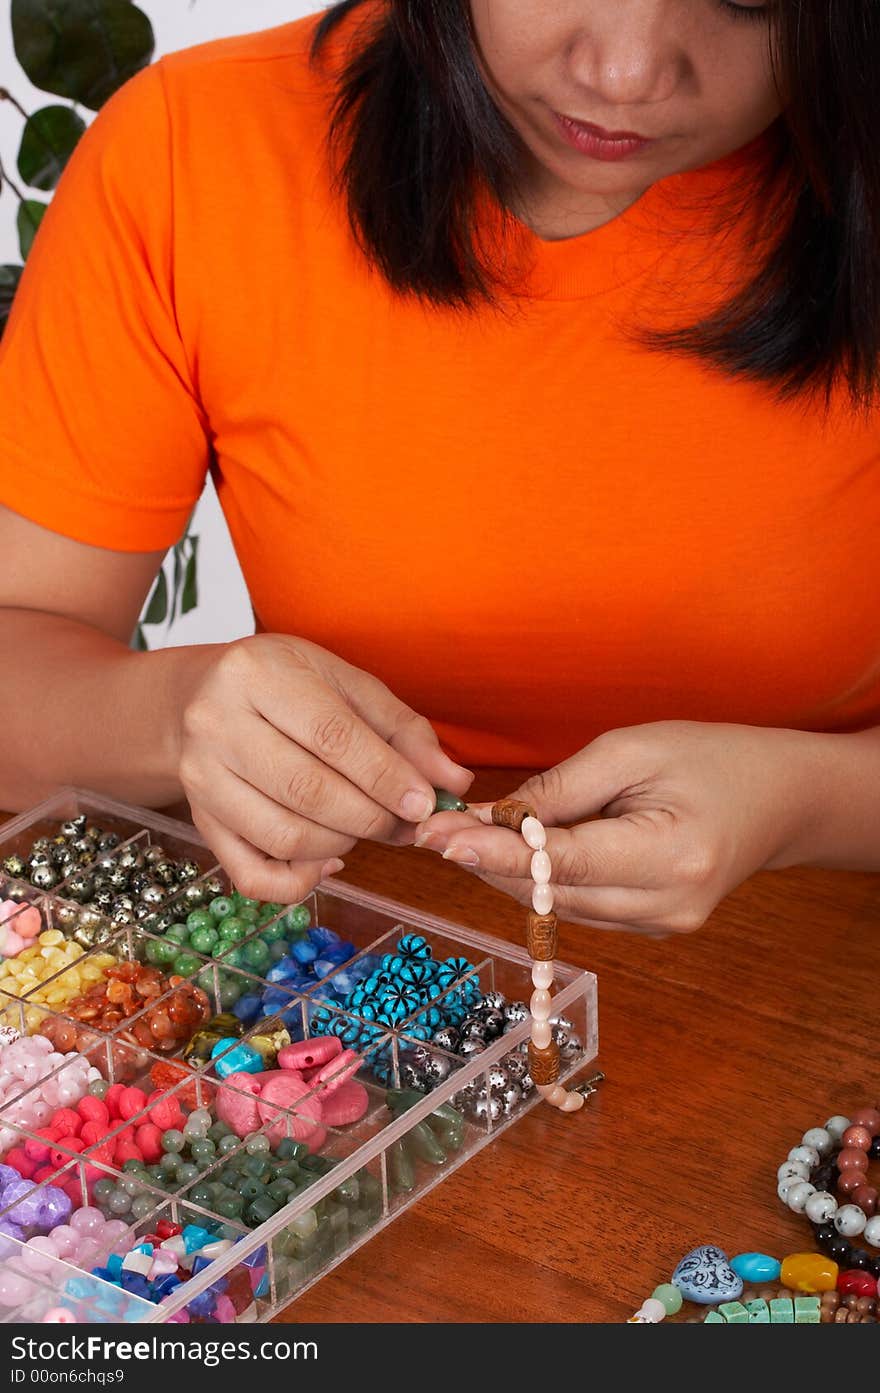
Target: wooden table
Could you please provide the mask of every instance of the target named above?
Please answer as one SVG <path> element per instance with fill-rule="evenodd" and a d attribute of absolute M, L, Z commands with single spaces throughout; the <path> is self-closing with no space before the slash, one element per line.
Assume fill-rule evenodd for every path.
<path fill-rule="evenodd" d="M 814 1247 L 808 1221 L 787 1211 L 776 1196 L 776 1169 L 807 1128 L 880 1096 L 877 970 L 880 953 L 880 876 L 799 870 L 758 875 L 727 899 L 700 933 L 660 942 L 562 924 L 559 956 L 598 976 L 601 1092 L 572 1118 L 537 1107 L 281 1314 L 278 1320 L 395 1322 L 624 1322 L 693 1245 L 713 1241 L 729 1254 L 756 1249 L 780 1256 Z M 474 876 L 428 852 L 363 844 L 348 856 L 342 879 L 476 929 L 521 942 L 524 911 Z M 497 797 L 519 780 L 486 770 L 470 792 L 475 800 Z"/>

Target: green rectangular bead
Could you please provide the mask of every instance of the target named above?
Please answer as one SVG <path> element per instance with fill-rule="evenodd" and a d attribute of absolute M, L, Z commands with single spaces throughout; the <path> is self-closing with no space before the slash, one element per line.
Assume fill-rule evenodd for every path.
<path fill-rule="evenodd" d="M 794 1297 L 795 1323 L 820 1323 L 820 1297 L 811 1295 Z"/>
<path fill-rule="evenodd" d="M 706 1314 L 703 1323 L 726 1323 L 724 1317 L 718 1313 L 719 1312 L 713 1309 Z"/>
<path fill-rule="evenodd" d="M 749 1319 L 748 1313 L 745 1307 L 738 1301 L 729 1302 L 721 1304 L 718 1308 L 727 1323 L 748 1323 Z"/>
<path fill-rule="evenodd" d="M 749 1323 L 770 1323 L 770 1314 L 769 1307 L 765 1299 L 759 1298 L 746 1301 L 746 1308 L 748 1313 Z"/>
<path fill-rule="evenodd" d="M 789 1298 L 777 1298 L 770 1301 L 770 1323 L 794 1323 L 794 1309 L 792 1300 Z"/>

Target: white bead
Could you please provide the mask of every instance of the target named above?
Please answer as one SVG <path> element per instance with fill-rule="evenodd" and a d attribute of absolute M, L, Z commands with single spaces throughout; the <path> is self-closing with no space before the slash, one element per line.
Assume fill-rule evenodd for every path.
<path fill-rule="evenodd" d="M 863 1211 L 854 1204 L 845 1204 L 838 1209 L 834 1217 L 833 1223 L 835 1228 L 842 1236 L 847 1238 L 854 1237 L 862 1233 L 866 1226 L 867 1220 Z"/>
<path fill-rule="evenodd" d="M 535 850 L 531 858 L 530 871 L 532 880 L 537 884 L 546 884 L 550 882 L 552 869 L 550 858 L 546 850 Z"/>
<path fill-rule="evenodd" d="M 809 1179 L 810 1171 L 806 1164 L 800 1161 L 786 1161 L 778 1168 L 777 1175 L 777 1180 L 781 1181 L 786 1178 L 793 1178 L 805 1180 Z"/>
<path fill-rule="evenodd" d="M 531 1038 L 536 1047 L 540 1049 L 548 1048 L 552 1040 L 552 1027 L 548 1021 L 533 1020 L 531 1028 Z"/>
<path fill-rule="evenodd" d="M 788 1176 L 779 1180 L 777 1187 L 777 1194 L 780 1200 L 787 1204 L 788 1195 L 790 1191 L 795 1185 L 805 1183 L 803 1177 L 795 1176 Z"/>
<path fill-rule="evenodd" d="M 658 1323 L 664 1319 L 666 1315 L 666 1309 L 661 1301 L 655 1298 L 648 1298 L 644 1303 L 637 1314 L 642 1316 L 651 1323 Z"/>
<path fill-rule="evenodd" d="M 535 1020 L 544 1021 L 549 1019 L 552 997 L 549 991 L 537 988 L 532 994 L 530 1001 L 530 1013 Z"/>
<path fill-rule="evenodd" d="M 521 826 L 521 834 L 527 845 L 533 850 L 542 850 L 546 844 L 546 832 L 540 821 L 536 818 L 527 815 Z"/>
<path fill-rule="evenodd" d="M 552 985 L 554 977 L 554 970 L 552 962 L 542 961 L 532 963 L 532 981 L 534 986 L 540 988 L 548 988 Z"/>
<path fill-rule="evenodd" d="M 868 1220 L 865 1227 L 863 1236 L 866 1242 L 871 1246 L 875 1248 L 880 1248 L 880 1215 L 875 1215 Z"/>
<path fill-rule="evenodd" d="M 539 1095 L 546 1100 L 550 1102 L 550 1096 L 558 1085 L 554 1084 L 549 1084 L 547 1085 L 536 1085 L 536 1090 Z"/>
<path fill-rule="evenodd" d="M 791 1149 L 788 1154 L 788 1160 L 792 1162 L 802 1162 L 810 1168 L 818 1166 L 820 1159 L 819 1152 L 814 1148 L 809 1146 L 801 1145 Z"/>
<path fill-rule="evenodd" d="M 831 1220 L 838 1208 L 838 1202 L 834 1196 L 826 1192 L 818 1191 L 808 1198 L 804 1211 L 811 1222 L 817 1224 L 823 1224 Z"/>
<path fill-rule="evenodd" d="M 814 1186 L 802 1180 L 796 1182 L 788 1191 L 786 1203 L 792 1212 L 803 1213 L 807 1201 L 812 1194 L 816 1193 Z"/>
<path fill-rule="evenodd" d="M 834 1143 L 839 1143 L 845 1130 L 850 1126 L 850 1119 L 842 1115 L 835 1115 L 826 1121 L 824 1128 L 830 1135 Z"/>
<path fill-rule="evenodd" d="M 819 1153 L 820 1157 L 825 1157 L 830 1153 L 833 1143 L 830 1133 L 824 1128 L 813 1128 L 804 1133 L 802 1140 L 803 1145 L 814 1147 Z"/>
<path fill-rule="evenodd" d="M 532 894 L 532 904 L 535 912 L 542 915 L 547 914 L 552 910 L 554 901 L 553 891 L 548 884 L 539 884 L 534 886 Z"/>
<path fill-rule="evenodd" d="M 567 1092 L 563 1086 L 557 1083 L 552 1086 L 552 1090 L 547 1096 L 547 1100 L 554 1106 L 561 1107 L 567 1097 Z"/>

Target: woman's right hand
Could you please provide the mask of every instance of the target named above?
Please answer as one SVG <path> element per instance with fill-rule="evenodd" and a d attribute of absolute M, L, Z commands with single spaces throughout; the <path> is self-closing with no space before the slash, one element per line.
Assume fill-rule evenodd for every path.
<path fill-rule="evenodd" d="M 310 641 L 284 635 L 261 634 L 221 648 L 182 704 L 178 734 L 179 774 L 195 823 L 239 890 L 254 897 L 289 903 L 301 901 L 324 877 L 343 867 L 339 860 L 361 837 L 402 846 L 414 842 L 417 824 L 433 811 L 435 785 L 463 795 L 474 777 L 443 754 L 430 722 L 397 699 L 382 682 Z"/>

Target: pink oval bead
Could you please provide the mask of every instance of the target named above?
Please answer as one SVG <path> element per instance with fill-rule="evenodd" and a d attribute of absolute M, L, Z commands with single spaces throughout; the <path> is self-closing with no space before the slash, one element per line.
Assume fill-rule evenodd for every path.
<path fill-rule="evenodd" d="M 321 1085 L 324 1092 L 329 1094 L 351 1078 L 361 1066 L 362 1058 L 352 1050 L 348 1049 L 343 1051 L 320 1071 L 316 1079 L 316 1083 Z"/>
<path fill-rule="evenodd" d="M 43 1323 L 77 1323 L 77 1319 L 73 1312 L 65 1308 L 56 1307 L 48 1309 L 43 1318 Z"/>
<path fill-rule="evenodd" d="M 318 1067 L 327 1063 L 342 1053 L 343 1049 L 341 1040 L 335 1036 L 324 1036 L 293 1043 L 282 1048 L 277 1055 L 278 1064 L 281 1069 L 298 1071 Z"/>
<path fill-rule="evenodd" d="M 843 1149 L 855 1149 L 867 1153 L 870 1147 L 872 1139 L 871 1134 L 864 1126 L 852 1125 L 842 1134 L 841 1143 Z"/>
<path fill-rule="evenodd" d="M 867 1152 L 853 1148 L 845 1148 L 839 1152 L 836 1163 L 841 1174 L 848 1170 L 867 1171 L 868 1165 Z"/>
<path fill-rule="evenodd" d="M 369 1109 L 369 1096 L 364 1086 L 356 1081 L 349 1081 L 327 1093 L 322 1094 L 322 1122 L 328 1126 L 336 1128 L 359 1121 Z"/>

